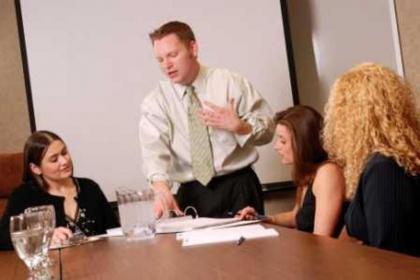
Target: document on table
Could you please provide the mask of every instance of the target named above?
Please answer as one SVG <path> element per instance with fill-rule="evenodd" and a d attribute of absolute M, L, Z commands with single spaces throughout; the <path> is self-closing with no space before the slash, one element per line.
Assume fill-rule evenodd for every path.
<path fill-rule="evenodd" d="M 190 216 L 181 216 L 183 217 L 170 218 L 157 221 L 156 226 L 156 233 L 175 233 L 186 232 L 194 230 L 203 229 L 218 229 L 222 228 L 239 226 L 248 224 L 259 223 L 261 220 L 241 220 L 237 218 L 209 218 L 203 217 L 197 218 L 193 218 Z M 123 234 L 121 228 L 107 229 L 107 236 L 110 237 L 122 236 Z"/>
<path fill-rule="evenodd" d="M 211 244 L 215 243 L 232 242 L 237 242 L 241 239 L 253 239 L 267 237 L 274 237 L 278 236 L 278 232 L 273 228 L 267 229 L 260 225 L 247 225 L 245 226 L 231 227 L 227 228 L 194 230 L 194 231 L 179 233 L 177 235 L 177 239 L 182 241 L 182 246 L 186 247 L 191 246 Z"/>

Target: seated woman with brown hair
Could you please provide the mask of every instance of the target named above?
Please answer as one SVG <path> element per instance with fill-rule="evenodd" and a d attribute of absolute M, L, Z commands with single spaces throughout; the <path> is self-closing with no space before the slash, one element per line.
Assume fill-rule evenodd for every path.
<path fill-rule="evenodd" d="M 69 151 L 61 138 L 52 132 L 46 131 L 39 131 L 32 134 L 25 143 L 24 152 L 24 167 L 23 184 L 14 190 L 8 201 L 7 207 L 0 224 L 0 249 L 12 249 L 9 228 L 10 216 L 22 213 L 28 207 L 44 205 L 53 205 L 56 213 L 56 226 L 52 239 L 54 243 L 70 238 L 76 230 L 87 236 L 105 233 L 106 229 L 119 226 L 116 218 L 106 198 L 98 185 L 90 179 L 73 177 L 73 164 Z"/>
<path fill-rule="evenodd" d="M 416 108 L 412 91 L 398 75 L 388 68 L 376 64 L 368 63 L 354 67 L 336 80 L 326 107 L 324 138 L 325 147 L 331 158 L 343 166 L 347 185 L 347 197 L 353 199 L 345 216 L 347 233 L 368 245 L 409 254 L 420 256 L 420 133 L 419 116 Z"/>
<path fill-rule="evenodd" d="M 267 222 L 284 226 L 295 228 L 320 235 L 337 237 L 343 225 L 343 208 L 345 189 L 345 183 L 340 167 L 328 160 L 327 155 L 322 146 L 320 135 L 323 124 L 321 115 L 311 107 L 305 106 L 295 106 L 276 114 L 274 118 L 276 125 L 276 140 L 274 148 L 280 156 L 283 164 L 292 166 L 292 177 L 297 189 L 294 208 L 290 211 L 281 213 L 267 217 Z M 253 208 L 247 207 L 240 211 L 239 216 L 244 219 L 253 219 L 257 214 Z"/>

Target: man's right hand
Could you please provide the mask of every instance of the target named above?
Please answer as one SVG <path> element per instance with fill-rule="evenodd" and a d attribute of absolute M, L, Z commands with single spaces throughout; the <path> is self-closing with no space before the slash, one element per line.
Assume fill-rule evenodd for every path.
<path fill-rule="evenodd" d="M 156 196 L 154 206 L 155 215 L 157 219 L 161 217 L 169 211 L 174 211 L 176 215 L 183 215 L 183 212 L 180 210 L 178 205 L 175 199 L 170 190 L 168 183 L 165 181 L 157 181 L 153 183 L 153 188 L 156 192 Z"/>

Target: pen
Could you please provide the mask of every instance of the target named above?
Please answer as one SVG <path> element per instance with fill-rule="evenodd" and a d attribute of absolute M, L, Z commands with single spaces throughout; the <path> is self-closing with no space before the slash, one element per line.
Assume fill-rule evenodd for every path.
<path fill-rule="evenodd" d="M 245 240 L 246 239 L 242 236 L 241 235 L 236 244 L 237 246 L 238 244 L 238 246 L 242 244 Z"/>
<path fill-rule="evenodd" d="M 258 214 L 258 213 L 255 215 L 256 219 L 263 221 L 267 221 L 268 219 L 268 217 L 264 215 Z"/>
<path fill-rule="evenodd" d="M 268 216 L 267 216 L 257 213 L 253 214 L 249 214 L 254 217 L 252 219 L 260 220 L 264 222 L 269 220 Z M 234 217 L 241 215 L 242 210 L 238 211 L 235 215 L 233 212 L 231 212 L 226 213 L 230 216 L 236 216 Z"/>

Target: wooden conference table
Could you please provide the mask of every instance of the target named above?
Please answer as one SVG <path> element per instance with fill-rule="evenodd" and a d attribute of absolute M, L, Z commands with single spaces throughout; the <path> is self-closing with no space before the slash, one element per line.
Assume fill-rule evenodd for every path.
<path fill-rule="evenodd" d="M 228 243 L 185 248 L 172 234 L 159 235 L 153 240 L 145 241 L 127 242 L 124 238 L 116 237 L 51 252 L 53 254 L 59 254 L 60 275 L 62 279 L 210 279 L 349 279 L 395 279 L 399 280 L 420 279 L 420 258 L 417 258 L 343 241 L 314 235 L 280 227 L 275 227 L 279 232 L 279 237 L 254 240 L 247 240 L 240 245 Z M 24 266 L 14 252 L 0 252 L 0 279 L 25 279 L 26 273 Z"/>
<path fill-rule="evenodd" d="M 28 271 L 24 263 L 18 257 L 15 251 L 0 251 L 0 279 L 10 280 L 13 279 L 28 279 Z M 54 279 L 60 279 L 60 262 L 59 258 L 60 252 L 57 250 L 53 251 L 50 251 L 49 256 L 52 261 L 55 265 L 49 270 L 54 277 Z"/>

